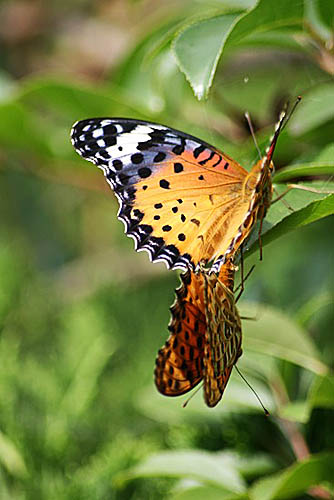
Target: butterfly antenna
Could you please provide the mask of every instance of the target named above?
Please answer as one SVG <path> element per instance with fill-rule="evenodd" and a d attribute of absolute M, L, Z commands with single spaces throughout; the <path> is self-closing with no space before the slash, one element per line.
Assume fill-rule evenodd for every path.
<path fill-rule="evenodd" d="M 262 158 L 261 152 L 259 147 L 257 141 L 254 130 L 252 122 L 250 116 L 249 112 L 247 111 L 244 116 L 245 116 L 250 131 L 256 148 L 260 159 Z"/>
<path fill-rule="evenodd" d="M 185 408 L 188 404 L 191 399 L 197 394 L 202 387 L 204 385 L 202 384 L 204 383 L 200 384 L 197 388 L 189 397 L 182 405 L 183 408 Z"/>
<path fill-rule="evenodd" d="M 278 137 L 290 119 L 297 106 L 301 100 L 301 96 L 298 96 L 291 109 L 287 115 L 288 101 L 283 109 L 281 113 L 278 121 L 275 127 L 274 135 L 271 138 L 269 146 L 266 151 L 266 160 L 269 164 L 273 155 Z"/>
<path fill-rule="evenodd" d="M 295 101 L 290 111 L 286 117 L 284 121 L 284 123 L 281 129 L 282 130 L 283 130 L 290 119 L 296 108 L 300 101 L 301 101 L 302 97 L 300 96 L 298 96 Z"/>
<path fill-rule="evenodd" d="M 240 371 L 236 365 L 235 368 L 240 376 L 247 385 L 251 390 L 252 391 L 259 402 L 264 411 L 265 415 L 268 416 L 270 415 L 269 411 L 265 408 L 259 396 L 255 390 L 250 384 L 244 376 Z"/>

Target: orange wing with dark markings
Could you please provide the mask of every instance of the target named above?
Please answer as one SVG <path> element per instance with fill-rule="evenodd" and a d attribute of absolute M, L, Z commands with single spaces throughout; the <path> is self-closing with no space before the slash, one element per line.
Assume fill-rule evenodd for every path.
<path fill-rule="evenodd" d="M 172 317 L 168 328 L 171 333 L 164 347 L 160 349 L 156 360 L 155 377 L 155 383 L 160 393 L 169 396 L 177 396 L 186 393 L 198 384 L 203 379 L 203 363 L 206 322 L 203 306 L 203 283 L 199 276 L 189 270 L 181 276 L 182 285 L 176 290 L 176 299 L 171 308 Z"/>
<path fill-rule="evenodd" d="M 206 404 L 210 407 L 215 407 L 222 397 L 232 371 L 233 367 L 242 353 L 242 338 L 241 321 L 236 306 L 233 292 L 234 280 L 234 265 L 228 262 L 221 267 L 219 278 L 212 274 L 208 276 L 204 275 L 205 284 L 204 289 L 204 296 L 206 320 L 207 323 L 204 353 L 204 397 Z"/>
<path fill-rule="evenodd" d="M 233 366 L 241 354 L 241 322 L 234 302 L 233 289 L 235 267 L 230 260 L 221 267 L 219 276 L 206 270 L 201 270 L 196 273 L 189 271 L 181 276 L 182 284 L 176 291 L 176 300 L 171 309 L 172 316 L 169 328 L 171 334 L 165 345 L 158 353 L 155 372 L 155 382 L 159 392 L 167 396 L 177 396 L 185 393 L 192 389 L 203 379 L 204 385 L 204 398 L 207 405 L 213 407 L 218 403 L 222 396 L 230 375 Z"/>
<path fill-rule="evenodd" d="M 271 160 L 279 131 L 283 122 L 283 116 L 267 153 L 249 172 L 227 155 L 216 148 L 188 134 L 157 124 L 136 120 L 116 118 L 98 118 L 79 121 L 72 127 L 71 140 L 77 152 L 103 170 L 105 177 L 117 196 L 120 206 L 118 217 L 124 222 L 127 235 L 134 239 L 136 250 L 147 250 L 152 261 L 164 261 L 168 268 L 197 269 L 201 262 L 212 262 L 212 270 L 218 272 L 223 263 L 234 256 L 242 243 L 249 235 L 257 219 L 262 219 L 270 203 L 272 192 L 271 176 L 272 166 Z"/>

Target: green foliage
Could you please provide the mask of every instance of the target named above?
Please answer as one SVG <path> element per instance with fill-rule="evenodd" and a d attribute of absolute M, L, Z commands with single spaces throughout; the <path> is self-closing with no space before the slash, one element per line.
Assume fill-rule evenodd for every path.
<path fill-rule="evenodd" d="M 7 16 L 1 36 L 5 39 L 0 78 L 0 275 L 0 498 L 53 499 L 240 499 L 329 498 L 333 491 L 333 377 L 330 370 L 334 358 L 332 296 L 333 292 L 332 243 L 334 202 L 333 35 L 333 3 L 329 0 L 214 1 L 158 3 L 148 12 L 146 2 L 123 2 L 118 12 L 83 2 L 36 8 L 40 21 L 30 34 L 8 16 L 11 2 L 1 4 Z M 236 372 L 232 376 L 222 402 L 214 409 L 206 408 L 199 393 L 182 409 L 185 398 L 165 398 L 157 393 L 151 380 L 155 353 L 168 335 L 166 326 L 178 276 L 148 262 L 147 255 L 136 254 L 117 219 L 115 198 L 105 191 L 102 176 L 74 153 L 68 137 L 74 121 L 92 116 L 126 116 L 161 122 L 198 136 L 214 144 L 248 168 L 258 159 L 242 114 L 249 110 L 261 150 L 265 149 L 279 113 L 288 97 L 291 102 L 301 93 L 302 100 L 280 138 L 275 155 L 275 198 L 292 185 L 284 200 L 272 204 L 263 227 L 264 260 L 259 264 L 256 228 L 248 246 L 246 267 L 256 264 L 240 303 L 240 313 L 254 320 L 243 320 L 243 355 L 238 365 L 272 414 L 266 419 L 256 399 Z M 116 57 L 99 67 L 101 55 Z M 66 28 L 72 43 L 66 45 Z M 25 3 L 13 1 L 18 9 Z"/>

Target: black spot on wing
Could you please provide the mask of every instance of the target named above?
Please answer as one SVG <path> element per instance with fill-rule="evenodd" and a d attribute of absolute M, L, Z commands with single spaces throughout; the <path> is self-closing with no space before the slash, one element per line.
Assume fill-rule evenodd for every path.
<path fill-rule="evenodd" d="M 146 178 L 150 176 L 152 172 L 150 168 L 148 167 L 143 167 L 138 169 L 138 175 L 142 178 Z"/>
<path fill-rule="evenodd" d="M 156 155 L 153 159 L 153 160 L 155 163 L 163 161 L 166 157 L 166 153 L 159 151 Z"/>
<path fill-rule="evenodd" d="M 119 159 L 114 159 L 112 163 L 113 167 L 117 170 L 122 170 L 123 168 L 123 162 Z"/>
<path fill-rule="evenodd" d="M 174 171 L 175 173 L 179 173 L 183 171 L 184 169 L 182 163 L 176 162 L 174 164 Z"/>
<path fill-rule="evenodd" d="M 144 155 L 141 153 L 134 153 L 131 157 L 131 162 L 134 164 L 138 164 L 142 163 L 144 159 Z"/>
<path fill-rule="evenodd" d="M 164 179 L 163 179 L 161 180 L 160 180 L 159 184 L 161 188 L 165 189 L 169 189 L 170 188 L 170 184 L 169 181 L 168 181 Z"/>

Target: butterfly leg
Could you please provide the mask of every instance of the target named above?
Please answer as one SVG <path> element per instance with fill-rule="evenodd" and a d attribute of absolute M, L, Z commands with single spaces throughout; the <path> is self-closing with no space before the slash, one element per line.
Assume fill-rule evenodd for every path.
<path fill-rule="evenodd" d="M 282 201 L 285 205 L 290 211 L 294 212 L 294 210 L 289 204 L 285 199 L 284 201 L 284 196 L 292 189 L 292 185 L 289 185 L 288 187 L 283 193 L 273 200 L 272 199 L 271 204 L 275 203 L 278 201 L 282 200 Z M 276 189 L 275 192 L 276 194 Z"/>
<path fill-rule="evenodd" d="M 294 212 L 294 210 L 287 202 L 287 201 L 283 199 L 288 192 L 292 189 L 297 189 L 310 192 L 318 193 L 323 194 L 321 193 L 327 194 L 331 194 L 334 192 L 330 190 L 326 191 L 319 190 L 315 188 L 304 186 L 302 186 L 298 184 L 289 184 L 287 188 L 282 194 L 278 196 L 273 200 L 272 199 L 271 204 L 275 203 L 278 201 L 282 200 L 286 206 L 290 211 Z"/>
<path fill-rule="evenodd" d="M 244 291 L 244 284 L 251 274 L 255 268 L 255 265 L 253 265 L 250 269 L 246 275 L 234 291 L 235 294 L 239 289 L 241 289 L 238 295 L 235 300 L 236 304 Z M 243 319 L 245 319 L 244 317 Z"/>
<path fill-rule="evenodd" d="M 320 190 L 315 188 L 304 186 L 297 184 L 289 184 L 289 188 L 292 189 L 298 189 L 314 193 L 327 194 L 333 194 L 333 190 Z"/>
<path fill-rule="evenodd" d="M 244 291 L 244 259 L 243 252 L 244 244 L 242 243 L 240 247 L 240 284 L 239 284 L 237 289 L 241 288 L 240 289 L 240 291 L 237 297 L 236 301 L 236 303 Z"/>
<path fill-rule="evenodd" d="M 261 262 L 263 258 L 262 243 L 262 239 L 261 237 L 263 225 L 264 214 L 262 213 L 261 215 L 259 228 L 258 235 L 259 247 L 260 255 L 259 259 Z"/>

